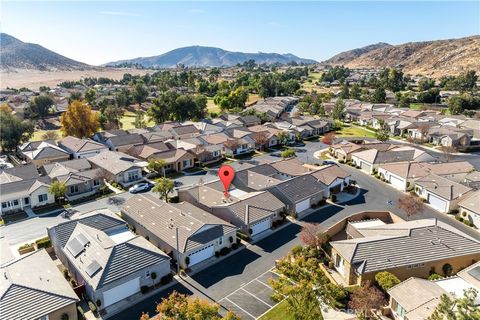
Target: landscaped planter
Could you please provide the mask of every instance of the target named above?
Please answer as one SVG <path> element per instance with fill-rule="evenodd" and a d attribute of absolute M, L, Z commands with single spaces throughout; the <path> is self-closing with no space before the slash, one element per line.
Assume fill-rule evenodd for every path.
<path fill-rule="evenodd" d="M 35 247 L 33 244 L 27 247 L 21 248 L 18 249 L 19 254 L 22 255 L 35 251 Z"/>

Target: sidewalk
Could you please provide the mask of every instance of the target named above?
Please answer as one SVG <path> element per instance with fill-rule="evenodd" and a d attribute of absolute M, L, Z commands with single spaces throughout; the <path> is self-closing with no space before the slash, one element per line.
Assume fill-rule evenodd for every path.
<path fill-rule="evenodd" d="M 441 150 L 437 149 L 421 144 L 417 144 L 406 141 L 402 139 L 392 139 L 395 141 L 404 144 L 411 145 L 412 147 L 416 147 L 423 148 L 427 150 L 435 153 L 439 153 L 443 154 L 444 152 Z M 465 155 L 469 153 L 452 152 L 451 155 Z"/>

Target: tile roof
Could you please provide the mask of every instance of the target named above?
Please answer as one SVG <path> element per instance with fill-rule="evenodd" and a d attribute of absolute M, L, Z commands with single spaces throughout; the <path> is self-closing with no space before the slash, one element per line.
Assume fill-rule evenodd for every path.
<path fill-rule="evenodd" d="M 126 215 L 144 227 L 174 248 L 176 247 L 176 239 L 174 238 L 176 233 L 175 227 L 179 227 L 179 235 L 180 251 L 183 252 L 200 247 L 219 237 L 236 230 L 236 227 L 193 205 L 185 202 L 176 204 L 172 203 L 167 203 L 149 194 L 135 196 L 126 201 L 122 208 L 122 214 Z"/>
<path fill-rule="evenodd" d="M 350 176 L 351 175 L 337 165 L 329 165 L 311 173 L 311 175 L 317 179 L 324 184 L 328 186 L 336 180 L 337 178 L 344 179 Z"/>
<path fill-rule="evenodd" d="M 57 241 L 65 255 L 72 264 L 75 264 L 77 270 L 81 273 L 83 278 L 95 289 L 99 288 L 115 281 L 119 281 L 133 273 L 144 269 L 150 266 L 168 261 L 169 257 L 143 238 L 132 234 L 131 238 L 121 243 L 117 243 L 109 236 L 113 231 L 118 232 L 129 232 L 125 222 L 117 218 L 113 217 L 113 213 L 109 211 L 98 211 L 78 220 L 66 222 L 48 229 L 54 234 L 53 241 Z M 82 245 L 80 255 L 74 256 L 71 251 L 67 248 L 71 240 L 78 239 L 79 236 L 86 239 L 88 246 Z M 95 261 L 101 268 L 92 274 L 87 272 L 88 266 Z"/>
<path fill-rule="evenodd" d="M 115 136 L 108 138 L 107 141 L 110 141 L 115 147 L 121 146 L 144 143 L 144 141 L 142 136 L 138 134 L 124 134 L 126 135 Z"/>
<path fill-rule="evenodd" d="M 480 214 L 480 190 L 476 190 L 467 195 L 467 196 L 458 203 L 459 206 L 467 209 L 478 214 Z"/>
<path fill-rule="evenodd" d="M 418 220 L 361 229 L 361 233 L 371 231 L 366 237 L 339 241 L 334 241 L 330 243 L 355 269 L 360 274 L 384 270 L 392 268 L 406 266 L 418 263 L 422 263 L 472 254 L 480 254 L 480 242 L 463 233 L 451 226 L 435 219 Z"/>
<path fill-rule="evenodd" d="M 94 150 L 98 150 L 107 148 L 106 146 L 98 142 L 94 141 L 90 139 L 80 139 L 72 136 L 68 136 L 59 141 L 59 146 L 62 147 L 62 146 L 74 152 L 86 152 Z"/>
<path fill-rule="evenodd" d="M 19 319 L 32 320 L 40 318 L 62 308 L 75 303 L 79 300 L 73 290 L 58 269 L 44 249 L 42 249 L 7 264 L 0 268 L 0 272 L 2 276 L 0 279 L 0 318 L 6 320 L 15 320 Z"/>
<path fill-rule="evenodd" d="M 26 164 L 28 165 L 23 165 L 11 168 L 0 170 L 0 184 L 4 184 L 6 183 L 18 181 L 26 179 L 30 179 L 39 177 L 39 174 L 35 165 L 33 164 Z"/>
<path fill-rule="evenodd" d="M 439 163 L 407 162 L 389 163 L 383 164 L 378 167 L 382 168 L 394 174 L 403 178 L 418 178 L 426 176 L 431 173 L 439 175 L 444 175 L 464 173 L 469 172 L 475 168 L 468 162 L 466 161 L 457 161 L 459 162 Z"/>
<path fill-rule="evenodd" d="M 473 189 L 445 178 L 434 174 L 430 174 L 415 181 L 416 184 L 424 188 L 430 192 L 443 198 L 449 200 L 453 200 L 466 194 Z"/>
<path fill-rule="evenodd" d="M 307 198 L 323 192 L 327 187 L 326 185 L 319 181 L 312 175 L 309 174 L 296 177 L 276 185 L 273 188 L 277 190 L 293 202 L 297 202 L 303 200 Z"/>
<path fill-rule="evenodd" d="M 290 158 L 292 159 L 283 160 L 275 162 L 272 162 L 270 165 L 278 171 L 285 174 L 292 176 L 296 176 L 305 174 L 310 172 L 313 171 L 312 169 L 305 167 L 301 161 L 296 158 Z"/>
<path fill-rule="evenodd" d="M 102 168 L 115 175 L 128 170 L 133 167 L 138 167 L 138 164 L 135 164 L 140 160 L 121 152 L 108 151 L 104 151 L 94 156 L 87 159 L 98 167 Z"/>

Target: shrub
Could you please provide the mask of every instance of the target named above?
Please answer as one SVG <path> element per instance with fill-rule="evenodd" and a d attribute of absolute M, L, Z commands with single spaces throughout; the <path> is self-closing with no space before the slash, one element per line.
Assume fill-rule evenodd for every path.
<path fill-rule="evenodd" d="M 386 271 L 382 271 L 384 272 L 380 272 L 375 275 L 375 280 L 384 291 L 387 291 L 396 285 L 400 283 L 400 280 L 394 275 Z"/>
<path fill-rule="evenodd" d="M 160 283 L 163 285 L 165 285 L 172 281 L 173 277 L 174 276 L 170 273 L 166 275 L 161 278 Z"/>
<path fill-rule="evenodd" d="M 473 223 L 468 220 L 467 221 L 466 219 L 462 222 L 468 226 L 472 227 L 475 225 Z"/>
<path fill-rule="evenodd" d="M 468 212 L 463 211 L 462 214 L 463 217 L 466 217 L 467 213 Z M 457 209 L 457 211 L 458 211 L 458 210 Z"/>
<path fill-rule="evenodd" d="M 459 210 L 457 209 L 453 209 L 449 211 L 448 214 L 455 215 L 459 213 Z"/>
<path fill-rule="evenodd" d="M 178 196 L 174 196 L 170 198 L 169 197 L 169 202 L 172 203 L 179 203 L 179 198 Z"/>
<path fill-rule="evenodd" d="M 440 275 L 436 273 L 433 273 L 429 275 L 428 280 L 432 281 L 435 280 L 443 279 L 444 278 Z"/>
<path fill-rule="evenodd" d="M 154 272 L 152 272 L 151 275 L 152 280 L 155 280 L 157 278 L 157 274 Z"/>
<path fill-rule="evenodd" d="M 291 250 L 291 251 L 293 255 L 297 255 L 303 252 L 303 247 L 301 245 L 298 245 L 294 246 Z"/>
<path fill-rule="evenodd" d="M 96 305 L 99 307 L 101 307 L 102 304 L 100 299 L 97 299 L 96 301 Z"/>
<path fill-rule="evenodd" d="M 64 313 L 62 314 L 60 319 L 63 320 L 69 320 L 69 315 L 66 313 Z"/>
<path fill-rule="evenodd" d="M 44 237 L 46 238 L 39 239 L 35 241 L 36 244 L 38 249 L 42 248 L 46 248 L 51 247 L 51 242 L 49 238 L 48 237 Z"/>
<path fill-rule="evenodd" d="M 90 310 L 94 313 L 98 312 L 97 311 L 97 308 L 95 304 L 91 301 L 88 301 L 88 305 Z"/>
<path fill-rule="evenodd" d="M 185 257 L 185 264 L 188 266 L 190 262 L 190 258 L 188 257 L 189 256 Z"/>
<path fill-rule="evenodd" d="M 77 287 L 77 283 L 75 279 L 72 278 L 70 281 L 71 286 L 73 287 Z"/>
<path fill-rule="evenodd" d="M 231 235 L 229 238 L 229 242 L 232 243 L 233 243 L 233 238 Z"/>
<path fill-rule="evenodd" d="M 230 252 L 230 248 L 226 247 L 225 247 L 220 250 L 220 254 L 223 256 L 228 254 Z"/>
<path fill-rule="evenodd" d="M 70 277 L 68 269 L 64 269 L 63 272 L 64 277 L 68 280 Z"/>
<path fill-rule="evenodd" d="M 141 286 L 141 293 L 144 294 L 148 292 L 149 291 L 149 287 L 145 285 Z"/>
<path fill-rule="evenodd" d="M 237 243 L 233 243 L 231 247 L 232 250 L 236 250 L 238 248 L 238 244 Z"/>
<path fill-rule="evenodd" d="M 217 252 L 216 250 L 215 255 L 217 258 L 220 256 L 220 252 L 218 251 Z"/>
<path fill-rule="evenodd" d="M 330 197 L 330 199 L 334 204 L 337 200 L 337 196 L 334 194 L 333 193 Z"/>
<path fill-rule="evenodd" d="M 344 164 L 346 162 L 344 160 L 340 160 L 338 161 L 340 164 Z"/>
<path fill-rule="evenodd" d="M 452 266 L 448 263 L 447 263 L 442 266 L 442 272 L 443 270 L 445 277 L 450 276 L 453 270 Z"/>
<path fill-rule="evenodd" d="M 463 218 L 459 216 L 455 216 L 455 219 L 461 222 L 465 221 L 464 220 Z"/>
<path fill-rule="evenodd" d="M 250 227 L 249 232 L 249 234 L 252 235 L 253 233 L 253 231 Z"/>

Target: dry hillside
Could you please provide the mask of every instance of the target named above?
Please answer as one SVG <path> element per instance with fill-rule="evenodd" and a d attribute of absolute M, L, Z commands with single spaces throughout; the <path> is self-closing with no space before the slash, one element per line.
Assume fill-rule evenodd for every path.
<path fill-rule="evenodd" d="M 397 67 L 402 68 L 404 72 L 413 75 L 425 75 L 435 77 L 439 77 L 445 75 L 457 75 L 463 71 L 472 69 L 480 73 L 480 36 L 473 36 L 465 38 L 422 42 L 412 42 L 394 46 L 384 45 L 372 50 L 363 50 L 356 49 L 339 54 L 324 62 L 325 64 L 342 65 L 352 68 L 366 67 L 371 68 Z M 361 54 L 355 54 L 355 50 Z"/>

